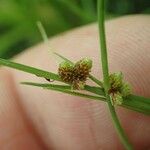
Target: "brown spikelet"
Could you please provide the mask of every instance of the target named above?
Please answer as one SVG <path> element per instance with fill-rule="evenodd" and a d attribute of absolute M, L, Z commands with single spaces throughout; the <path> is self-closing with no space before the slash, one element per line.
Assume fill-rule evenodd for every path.
<path fill-rule="evenodd" d="M 92 61 L 86 58 L 85 58 L 81 60 L 76 63 L 74 67 L 74 71 L 73 69 L 75 79 L 78 79 L 80 81 L 86 81 L 87 77 L 89 77 L 89 73 L 90 73 L 92 65 Z"/>
<path fill-rule="evenodd" d="M 84 58 L 73 65 L 68 62 L 64 62 L 59 65 L 58 73 L 63 81 L 70 84 L 71 86 L 72 84 L 73 89 L 84 89 L 85 83 L 88 77 L 92 67 L 92 61 L 90 59 L 86 58 Z"/>
<path fill-rule="evenodd" d="M 73 66 L 66 62 L 62 62 L 59 66 L 58 71 L 58 73 L 62 80 L 63 81 L 67 83 L 72 84 L 73 80 Z"/>

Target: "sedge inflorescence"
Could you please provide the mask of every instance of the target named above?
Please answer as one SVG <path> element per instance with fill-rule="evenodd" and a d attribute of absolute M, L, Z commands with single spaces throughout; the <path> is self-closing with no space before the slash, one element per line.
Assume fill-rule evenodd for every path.
<path fill-rule="evenodd" d="M 131 86 L 126 82 L 123 80 L 123 76 L 122 72 L 120 72 L 116 73 L 110 74 L 109 78 L 110 86 L 109 92 L 113 105 L 121 105 L 123 102 L 123 98 L 126 97 L 131 94 L 132 90 L 131 91 Z"/>
<path fill-rule="evenodd" d="M 70 84 L 73 90 L 74 89 L 76 90 L 80 90 L 84 89 L 85 84 L 88 77 L 89 77 L 89 73 L 91 72 L 92 64 L 92 60 L 88 58 L 84 58 L 80 60 L 74 64 L 71 63 L 67 61 L 62 61 L 64 62 L 60 63 L 58 70 L 58 73 L 61 79 L 66 83 Z"/>

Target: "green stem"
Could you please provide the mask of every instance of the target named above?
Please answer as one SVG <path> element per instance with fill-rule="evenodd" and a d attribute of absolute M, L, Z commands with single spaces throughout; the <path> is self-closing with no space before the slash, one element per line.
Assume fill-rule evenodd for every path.
<path fill-rule="evenodd" d="M 101 62 L 99 63 L 102 63 L 103 74 L 104 82 L 104 87 L 107 92 L 109 88 L 109 74 L 108 63 L 107 52 L 106 41 L 105 30 L 104 19 L 105 21 L 104 14 L 104 0 L 98 0 L 98 14 L 99 30 L 100 39 L 101 51 Z"/>
<path fill-rule="evenodd" d="M 110 111 L 114 126 L 115 126 L 116 130 L 121 141 L 124 146 L 127 150 L 132 150 L 133 148 L 130 142 L 129 141 L 127 136 L 121 125 L 117 115 L 115 109 L 110 100 L 110 96 L 107 94 L 106 93 L 106 98 L 108 105 Z"/>
<path fill-rule="evenodd" d="M 109 70 L 108 66 L 107 49 L 106 44 L 105 27 L 105 23 L 104 25 L 105 17 L 105 5 L 104 0 L 98 0 L 97 7 L 98 5 L 98 14 L 99 30 L 100 39 L 101 51 L 101 59 L 103 74 L 104 82 L 104 86 L 106 97 L 108 104 L 108 105 L 111 115 L 113 122 L 118 134 L 121 141 L 124 146 L 127 150 L 132 150 L 132 147 L 130 143 L 129 142 L 128 138 L 125 133 L 122 127 L 121 126 L 120 122 L 118 118 L 114 107 L 111 103 L 111 100 L 109 95 L 108 92 L 110 86 L 109 83 Z"/>
<path fill-rule="evenodd" d="M 89 78 L 98 85 L 102 87 L 103 87 L 103 83 L 92 75 L 90 73 Z"/>

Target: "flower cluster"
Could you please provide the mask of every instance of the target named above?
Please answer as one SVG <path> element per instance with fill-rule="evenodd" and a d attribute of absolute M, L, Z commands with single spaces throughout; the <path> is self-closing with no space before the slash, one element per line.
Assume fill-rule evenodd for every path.
<path fill-rule="evenodd" d="M 126 97 L 131 94 L 131 87 L 127 82 L 123 81 L 123 75 L 120 71 L 119 73 L 114 73 L 109 76 L 110 87 L 109 92 L 110 95 L 113 103 L 115 105 L 121 105 L 123 102 L 123 98 Z"/>
<path fill-rule="evenodd" d="M 92 67 L 92 60 L 87 58 L 84 58 L 74 64 L 71 63 L 67 61 L 65 61 L 61 63 L 60 64 L 58 69 L 58 73 L 62 80 L 63 81 L 66 83 L 67 83 L 71 85 L 73 89 L 79 90 L 84 89 L 85 83 L 88 77 Z"/>

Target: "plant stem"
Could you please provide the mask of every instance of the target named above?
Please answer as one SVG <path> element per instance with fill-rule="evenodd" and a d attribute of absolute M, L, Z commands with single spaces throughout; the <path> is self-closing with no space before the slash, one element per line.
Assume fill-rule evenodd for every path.
<path fill-rule="evenodd" d="M 103 83 L 92 75 L 90 73 L 89 78 L 98 85 L 102 87 L 103 87 Z"/>
<path fill-rule="evenodd" d="M 98 15 L 99 31 L 100 38 L 101 52 L 101 60 L 103 73 L 104 83 L 104 88 L 106 96 L 106 99 L 108 103 L 109 108 L 113 122 L 118 134 L 121 141 L 124 146 L 127 150 L 132 150 L 132 146 L 129 142 L 128 138 L 125 133 L 122 127 L 121 126 L 120 122 L 118 118 L 114 107 L 111 103 L 111 100 L 109 95 L 108 92 L 110 86 L 109 81 L 109 70 L 108 66 L 107 49 L 106 44 L 105 27 L 105 23 L 104 25 L 105 17 L 105 5 L 104 0 L 98 0 L 97 7 L 98 5 Z"/>
<path fill-rule="evenodd" d="M 108 63 L 107 52 L 106 41 L 105 30 L 104 19 L 105 21 L 104 14 L 104 0 L 98 0 L 98 14 L 99 30 L 100 39 L 101 53 L 101 62 L 99 63 L 102 63 L 103 74 L 104 82 L 104 87 L 106 91 L 109 89 L 109 74 Z"/>
<path fill-rule="evenodd" d="M 115 109 L 110 100 L 110 98 L 108 94 L 107 93 L 106 98 L 109 108 L 113 122 L 113 123 L 115 127 L 119 137 L 122 143 L 127 150 L 132 150 L 133 149 L 131 144 L 128 139 L 128 138 L 121 125 L 116 113 Z"/>

